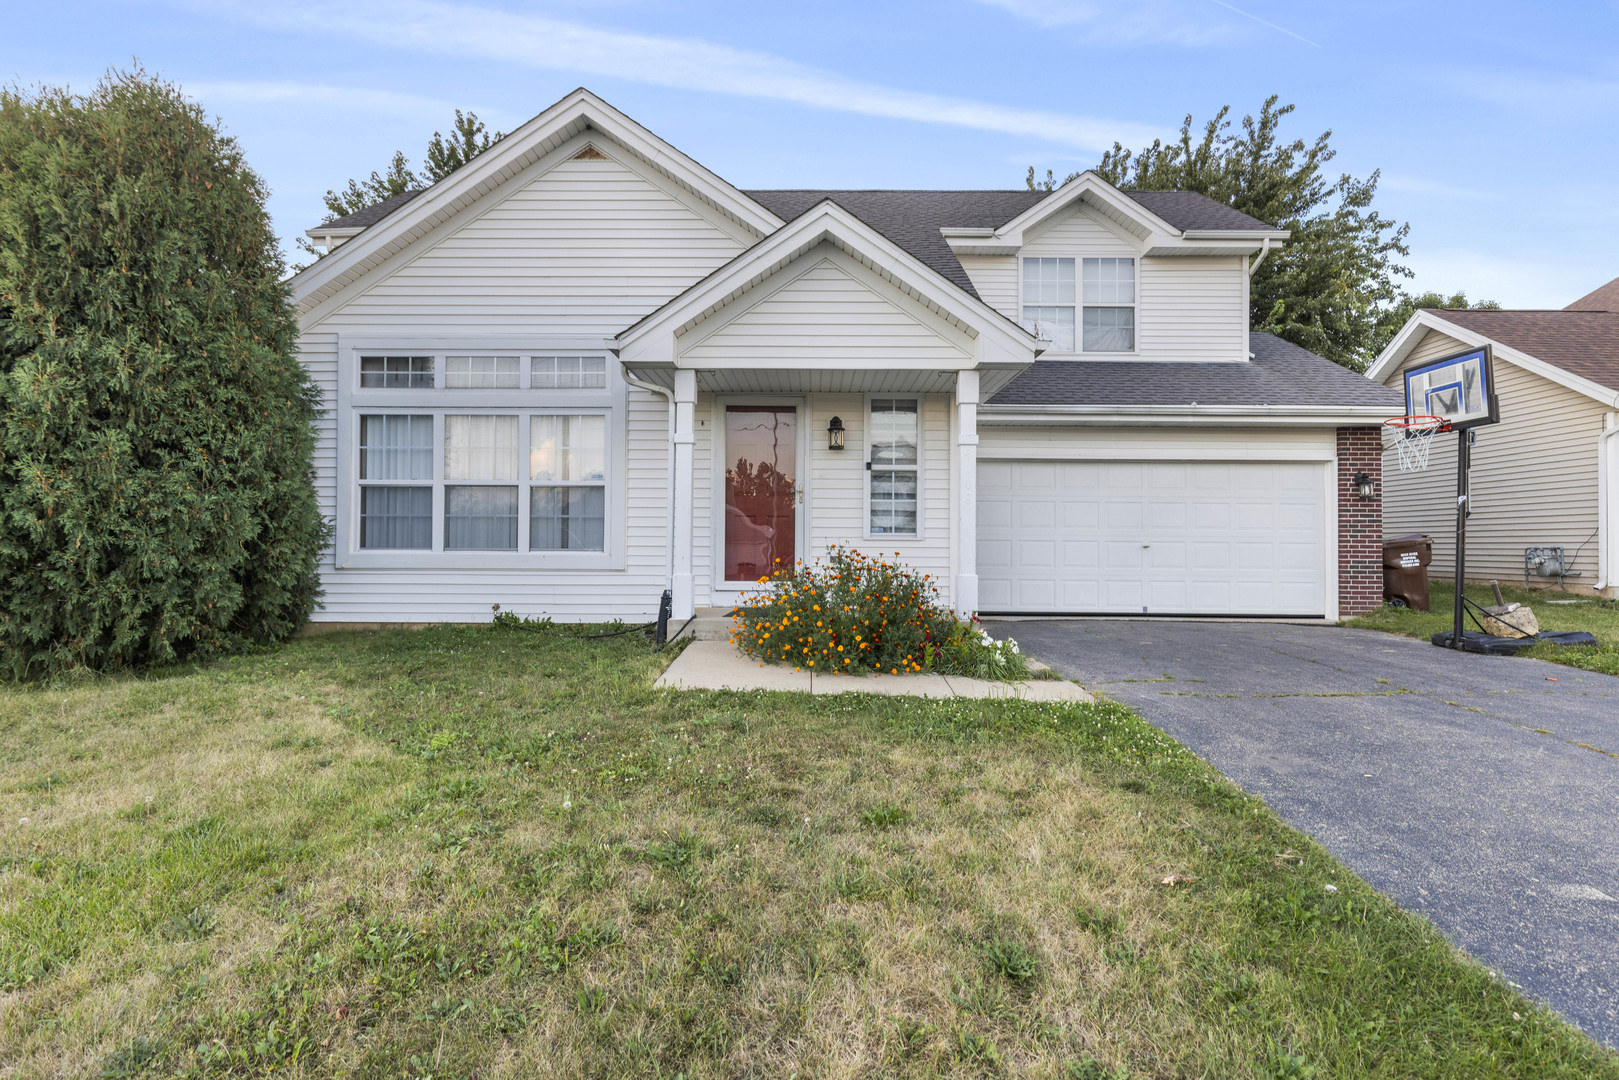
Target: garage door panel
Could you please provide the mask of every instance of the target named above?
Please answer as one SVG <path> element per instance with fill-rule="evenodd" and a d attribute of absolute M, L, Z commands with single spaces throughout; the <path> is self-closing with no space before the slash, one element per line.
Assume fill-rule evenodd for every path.
<path fill-rule="evenodd" d="M 1058 541 L 1054 538 L 1046 540 L 1021 540 L 1016 543 L 1016 554 L 1017 564 L 1021 569 L 1030 570 L 1048 571 L 1057 567 L 1056 552 Z"/>
<path fill-rule="evenodd" d="M 1191 614 L 1324 614 L 1326 594 L 1325 465 L 1303 463 L 1225 462 L 1029 462 L 986 462 L 979 473 L 979 490 L 991 494 L 978 506 L 980 601 L 987 611 L 1181 612 Z"/>

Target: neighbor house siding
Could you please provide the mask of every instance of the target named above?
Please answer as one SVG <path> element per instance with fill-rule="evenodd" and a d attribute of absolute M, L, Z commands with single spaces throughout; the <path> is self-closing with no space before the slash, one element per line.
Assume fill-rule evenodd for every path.
<path fill-rule="evenodd" d="M 1572 587 L 1590 586 L 1597 580 L 1597 443 L 1607 409 L 1600 403 L 1496 357 L 1494 368 L 1501 423 L 1478 428 L 1472 453 L 1471 486 L 1472 514 L 1467 527 L 1467 574 L 1470 579 L 1522 580 L 1524 547 L 1535 545 L 1560 545 L 1566 547 L 1571 569 L 1584 575 L 1569 582 Z M 1434 537 L 1433 578 L 1454 576 L 1456 472 L 1456 434 L 1435 435 L 1426 470 L 1401 473 L 1392 439 L 1385 436 L 1383 522 L 1386 537 L 1423 532 Z M 1385 384 L 1403 391 L 1403 371 L 1470 348 L 1467 344 L 1431 329 Z"/>

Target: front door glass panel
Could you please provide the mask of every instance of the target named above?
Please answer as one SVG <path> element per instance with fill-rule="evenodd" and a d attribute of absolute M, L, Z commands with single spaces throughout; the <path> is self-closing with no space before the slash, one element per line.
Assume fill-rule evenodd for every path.
<path fill-rule="evenodd" d="M 789 406 L 728 406 L 725 415 L 725 444 L 727 458 L 724 485 L 724 581 L 750 583 L 770 574 L 774 568 L 791 568 L 796 558 L 796 408 Z"/>

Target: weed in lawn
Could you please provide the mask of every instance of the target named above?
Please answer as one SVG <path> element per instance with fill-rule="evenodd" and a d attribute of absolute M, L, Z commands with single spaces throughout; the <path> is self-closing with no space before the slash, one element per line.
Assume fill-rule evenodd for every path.
<path fill-rule="evenodd" d="M 1041 970 L 1041 960 L 1032 948 L 1017 940 L 999 937 L 993 937 L 980 944 L 979 953 L 986 966 L 994 973 L 1011 982 L 1021 986 L 1032 982 L 1039 977 Z"/>
<path fill-rule="evenodd" d="M 910 821 L 911 813 L 899 805 L 889 802 L 881 802 L 864 810 L 859 817 L 860 823 L 868 828 L 879 829 L 887 829 L 896 827 Z"/>
<path fill-rule="evenodd" d="M 1064 1071 L 1064 1080 L 1130 1080 L 1130 1069 L 1122 1062 L 1110 1067 L 1086 1052 L 1077 1060 L 1069 1062 Z"/>

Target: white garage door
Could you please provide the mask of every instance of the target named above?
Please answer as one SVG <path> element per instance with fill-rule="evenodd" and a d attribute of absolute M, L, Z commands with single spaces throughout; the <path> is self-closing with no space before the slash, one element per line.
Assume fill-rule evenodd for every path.
<path fill-rule="evenodd" d="M 1326 610 L 1325 465 L 1317 463 L 985 461 L 978 466 L 978 566 L 981 609 L 987 612 L 1282 615 L 1321 616 Z"/>

